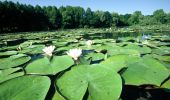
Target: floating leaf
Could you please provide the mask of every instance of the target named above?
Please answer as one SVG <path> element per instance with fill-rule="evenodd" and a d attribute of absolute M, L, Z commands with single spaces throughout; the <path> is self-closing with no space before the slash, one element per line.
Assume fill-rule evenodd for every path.
<path fill-rule="evenodd" d="M 45 48 L 45 45 L 33 45 L 31 46 L 30 46 L 26 48 L 21 48 L 21 52 L 20 50 L 19 53 L 32 54 L 39 54 L 43 53 L 42 49 Z"/>
<path fill-rule="evenodd" d="M 15 72 L 21 70 L 21 68 L 8 68 L 10 69 L 0 70 L 0 83 L 1 83 L 7 80 L 17 77 L 24 75 L 24 74 L 23 70 L 22 72 Z"/>
<path fill-rule="evenodd" d="M 119 97 L 121 92 L 122 86 L 120 75 L 113 71 L 110 71 L 102 67 L 100 66 L 102 65 L 82 65 L 80 66 L 76 66 L 69 71 L 67 72 L 57 80 L 56 79 L 56 83 L 59 89 L 60 93 L 68 99 L 75 100 L 82 100 L 82 99 L 85 94 L 87 89 L 88 89 L 89 94 L 93 100 L 117 100 Z"/>
<path fill-rule="evenodd" d="M 1 63 L 0 69 L 4 69 L 18 66 L 23 64 L 27 62 L 32 58 L 24 54 L 17 54 L 19 55 L 14 55 L 7 58 L 0 59 L 0 65 Z"/>
<path fill-rule="evenodd" d="M 0 52 L 0 57 L 5 56 L 9 56 L 18 54 L 17 53 L 17 51 L 8 51 L 4 52 Z"/>
<path fill-rule="evenodd" d="M 140 52 L 136 50 L 131 49 L 119 48 L 115 48 L 117 49 L 112 49 L 108 50 L 108 55 L 112 55 L 110 56 L 115 55 L 125 55 L 123 54 L 129 55 L 140 56 Z"/>
<path fill-rule="evenodd" d="M 151 53 L 151 49 L 149 47 L 145 46 L 143 46 L 141 47 L 135 44 L 129 44 L 123 48 L 127 49 L 131 49 L 139 51 L 141 54 Z"/>
<path fill-rule="evenodd" d="M 125 84 L 130 85 L 140 85 L 149 84 L 153 85 L 160 86 L 160 85 L 169 75 L 168 69 L 163 65 L 156 60 L 152 58 L 148 58 L 146 57 L 137 62 L 132 64 L 130 64 L 126 67 L 128 67 L 126 71 L 122 74 L 123 79 L 125 80 Z"/>
<path fill-rule="evenodd" d="M 53 100 L 64 100 L 66 99 L 57 92 L 59 91 L 56 91 L 52 99 Z"/>
<path fill-rule="evenodd" d="M 50 59 L 47 57 L 45 57 L 38 59 L 27 65 L 26 69 L 25 67 L 26 73 L 31 74 L 41 74 L 45 75 L 52 74 L 54 75 L 61 71 L 62 71 L 68 68 L 72 65 L 74 64 L 74 62 L 71 57 L 70 57 L 66 55 L 62 56 L 54 56 L 52 57 L 54 58 Z"/>
<path fill-rule="evenodd" d="M 47 93 L 49 89 L 50 85 L 50 79 L 48 77 L 44 76 L 21 76 L 23 77 L 19 77 L 5 82 L 1 84 L 0 85 L 0 90 L 1 88 L 0 95 L 0 100 L 44 100 Z"/>
<path fill-rule="evenodd" d="M 140 59 L 139 58 L 138 56 L 126 55 L 117 55 L 110 57 L 104 61 L 100 63 L 102 65 L 106 68 L 110 70 L 116 71 L 117 72 L 121 70 L 122 68 L 127 67 L 127 64 L 136 62 Z"/>
<path fill-rule="evenodd" d="M 101 53 L 90 53 L 86 55 L 87 60 L 88 58 L 92 58 L 92 61 L 95 61 L 104 59 L 105 55 Z"/>

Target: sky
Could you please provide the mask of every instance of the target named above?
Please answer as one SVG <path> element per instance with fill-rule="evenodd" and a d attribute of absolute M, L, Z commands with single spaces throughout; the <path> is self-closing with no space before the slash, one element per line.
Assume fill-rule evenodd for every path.
<path fill-rule="evenodd" d="M 131 14 L 135 11 L 140 11 L 145 15 L 149 15 L 153 14 L 154 11 L 159 9 L 163 9 L 166 13 L 170 13 L 170 0 L 6 0 L 9 1 L 17 2 L 24 4 L 30 4 L 34 6 L 36 5 L 45 6 L 56 6 L 58 9 L 61 6 L 68 6 L 66 5 L 75 6 L 79 6 L 85 8 L 83 9 L 91 8 L 92 11 L 101 10 L 103 11 L 116 12 L 120 14 L 127 14 L 127 13 Z M 0 0 L 3 1 L 5 0 Z"/>

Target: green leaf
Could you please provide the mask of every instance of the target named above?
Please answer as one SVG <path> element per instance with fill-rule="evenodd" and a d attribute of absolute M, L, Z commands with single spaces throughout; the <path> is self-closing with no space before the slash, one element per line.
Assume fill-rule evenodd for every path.
<path fill-rule="evenodd" d="M 140 56 L 140 52 L 136 50 L 131 49 L 119 48 L 115 48 L 117 49 L 112 49 L 108 50 L 108 55 L 112 55 L 110 56 L 115 55 L 122 55 L 126 54 L 127 55 L 131 55 Z"/>
<path fill-rule="evenodd" d="M 110 57 L 104 61 L 99 64 L 103 65 L 103 67 L 105 67 L 107 69 L 118 72 L 119 71 L 123 68 L 128 66 L 127 65 L 127 64 L 136 62 L 140 59 L 139 58 L 138 56 L 126 55 L 117 55 Z"/>
<path fill-rule="evenodd" d="M 153 58 L 155 58 L 161 61 L 163 61 L 170 62 L 170 56 L 164 56 L 153 54 L 153 56 L 152 54 Z"/>
<path fill-rule="evenodd" d="M 59 94 L 57 90 L 56 91 L 52 99 L 53 100 L 65 100 L 65 98 Z"/>
<path fill-rule="evenodd" d="M 62 56 L 53 56 L 53 57 L 50 61 L 48 57 L 44 57 L 36 60 L 26 66 L 25 71 L 26 69 L 26 73 L 31 74 L 40 74 L 47 75 L 51 74 L 54 75 L 61 71 L 62 71 L 68 68 L 72 65 L 74 64 L 74 62 L 71 57 L 70 57 L 66 55 Z"/>
<path fill-rule="evenodd" d="M 50 85 L 50 79 L 48 77 L 44 76 L 24 76 L 20 77 L 7 81 L 2 84 L 0 84 L 0 90 L 1 88 L 0 95 L 0 100 L 44 100 L 47 93 L 49 89 Z"/>
<path fill-rule="evenodd" d="M 1 83 L 7 80 L 17 77 L 24 75 L 24 74 L 23 70 L 22 72 L 15 72 L 21 70 L 21 68 L 8 68 L 10 69 L 0 70 L 0 83 Z"/>
<path fill-rule="evenodd" d="M 129 44 L 123 48 L 127 49 L 131 49 L 139 51 L 141 54 L 151 53 L 151 49 L 149 47 L 145 46 L 143 46 L 141 47 L 135 44 Z"/>
<path fill-rule="evenodd" d="M 27 62 L 32 58 L 24 54 L 17 54 L 19 55 L 14 55 L 7 58 L 0 59 L 0 65 L 1 63 L 0 69 L 4 69 L 18 66 L 23 64 Z"/>
<path fill-rule="evenodd" d="M 170 77 L 168 80 L 164 82 L 161 86 L 161 89 L 162 87 L 165 91 L 170 93 Z"/>
<path fill-rule="evenodd" d="M 44 45 L 32 45 L 30 46 L 25 48 L 21 48 L 21 52 L 20 50 L 19 53 L 30 54 L 39 54 L 43 53 L 43 50 L 42 49 L 46 46 Z"/>
<path fill-rule="evenodd" d="M 122 85 L 121 77 L 116 72 L 110 71 L 102 67 L 100 66 L 102 65 L 80 65 L 82 66 L 77 66 L 73 67 L 70 71 L 67 72 L 57 80 L 56 79 L 56 84 L 59 89 L 60 93 L 68 99 L 73 100 L 82 100 L 82 99 L 85 94 L 87 89 L 88 89 L 89 94 L 93 100 L 117 100 L 119 97 L 121 93 Z"/>
<path fill-rule="evenodd" d="M 170 48 L 168 47 L 164 48 L 162 47 L 158 49 L 152 49 L 152 53 L 160 55 L 169 55 L 170 53 Z"/>
<path fill-rule="evenodd" d="M 105 55 L 101 53 L 90 53 L 86 55 L 85 58 L 88 59 L 91 57 L 93 62 L 94 61 L 95 61 L 104 59 Z"/>
<path fill-rule="evenodd" d="M 148 58 L 146 57 L 142 59 L 138 62 L 131 64 L 128 65 L 127 67 L 128 67 L 126 71 L 122 74 L 123 79 L 125 80 L 125 84 L 130 85 L 140 85 L 149 84 L 153 85 L 160 86 L 160 85 L 169 75 L 168 69 L 163 65 L 156 60 L 152 58 Z"/>
<path fill-rule="evenodd" d="M 18 54 L 17 53 L 17 51 L 8 51 L 4 52 L 0 52 L 0 57 L 5 56 L 9 56 Z"/>

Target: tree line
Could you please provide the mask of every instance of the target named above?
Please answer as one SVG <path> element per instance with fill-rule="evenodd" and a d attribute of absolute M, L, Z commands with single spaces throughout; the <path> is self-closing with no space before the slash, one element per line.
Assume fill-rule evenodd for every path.
<path fill-rule="evenodd" d="M 35 6 L 17 3 L 13 3 L 12 1 L 3 1 L 5 2 L 0 1 L 0 32 L 9 32 L 30 31 L 35 31 L 50 30 L 63 28 L 67 29 L 74 28 L 98 28 L 115 27 L 119 27 L 135 25 L 149 25 L 162 24 L 166 24 L 170 23 L 170 13 L 167 13 L 162 10 L 164 9 L 161 9 L 154 11 L 152 15 L 143 15 L 141 11 L 136 11 L 132 14 L 126 14 L 122 15 L 115 12 L 111 13 L 107 11 L 93 11 L 89 8 L 85 9 L 81 7 L 66 6 L 66 7 L 62 6 L 58 8 L 54 6 L 46 6 L 42 7 L 38 5 Z"/>

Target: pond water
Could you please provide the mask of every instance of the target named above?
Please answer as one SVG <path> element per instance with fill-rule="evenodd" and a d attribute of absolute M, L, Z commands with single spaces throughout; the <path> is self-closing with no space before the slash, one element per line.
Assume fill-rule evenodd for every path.
<path fill-rule="evenodd" d="M 107 32 L 103 33 L 99 33 L 85 34 L 82 36 L 86 39 L 116 39 L 124 37 L 136 37 L 140 36 L 143 37 L 141 36 L 145 35 L 149 36 L 147 35 L 152 36 L 165 36 L 170 37 L 170 31 L 166 32 L 168 31 L 164 32 L 153 32 L 147 31 L 149 32 L 126 32 L 122 33 L 118 32 L 113 33 Z"/>

